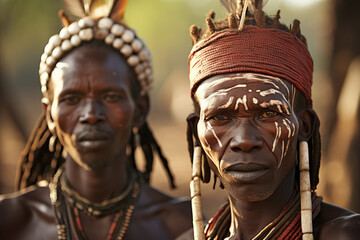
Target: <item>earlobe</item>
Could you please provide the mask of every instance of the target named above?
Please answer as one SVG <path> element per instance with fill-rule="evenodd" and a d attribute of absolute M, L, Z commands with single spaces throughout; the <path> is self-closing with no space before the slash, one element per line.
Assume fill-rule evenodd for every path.
<path fill-rule="evenodd" d="M 298 114 L 299 122 L 299 133 L 298 135 L 299 141 L 308 141 L 312 136 L 315 130 L 316 132 L 319 125 L 319 119 L 316 113 L 313 109 L 309 108 L 308 108 L 303 110 Z"/>

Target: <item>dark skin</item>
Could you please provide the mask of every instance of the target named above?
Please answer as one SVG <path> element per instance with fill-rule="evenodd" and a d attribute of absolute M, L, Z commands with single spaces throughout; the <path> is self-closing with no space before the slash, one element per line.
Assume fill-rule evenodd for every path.
<path fill-rule="evenodd" d="M 308 108 L 299 109 L 294 101 L 296 92 L 290 83 L 270 76 L 244 73 L 245 74 L 232 74 L 216 75 L 202 82 L 195 92 L 195 100 L 198 104 L 200 111 L 191 117 L 192 125 L 198 127 L 192 131 L 197 133 L 197 137 L 206 154 L 208 162 L 213 172 L 219 177 L 227 192 L 230 204 L 231 214 L 230 239 L 251 239 L 270 222 L 277 217 L 283 208 L 290 199 L 294 189 L 297 148 L 300 141 L 306 141 L 310 139 L 318 118 L 313 110 Z M 345 209 L 322 202 L 321 210 L 314 222 L 314 233 L 315 239 L 357 239 L 360 235 L 360 215 Z"/>
<path fill-rule="evenodd" d="M 72 187 L 82 196 L 93 202 L 101 202 L 121 194 L 129 183 L 127 169 L 126 146 L 133 128 L 142 126 L 149 108 L 149 101 L 147 96 L 140 96 L 136 98 L 132 96 L 130 81 L 134 81 L 129 68 L 124 60 L 113 49 L 106 47 L 91 48 L 82 47 L 69 53 L 57 65 L 51 76 L 48 101 L 43 101 L 49 128 L 60 140 L 67 154 L 65 164 L 65 175 Z M 163 194 L 144 183 L 141 189 L 134 213 L 124 239 L 172 239 L 191 227 L 191 215 L 190 202 L 186 200 L 179 200 Z M 0 201 L 1 216 L 0 223 L 1 229 L 0 238 L 13 239 L 57 239 L 57 234 L 54 211 L 50 202 L 48 187 L 33 186 L 24 193 L 17 193 Z M 106 239 L 114 215 L 94 219 L 81 213 L 80 217 L 85 232 L 89 239 Z"/>

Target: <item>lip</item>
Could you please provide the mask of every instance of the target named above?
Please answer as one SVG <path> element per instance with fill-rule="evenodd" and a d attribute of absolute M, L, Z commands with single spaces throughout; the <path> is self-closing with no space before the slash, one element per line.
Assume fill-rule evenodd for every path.
<path fill-rule="evenodd" d="M 78 136 L 78 145 L 82 148 L 88 150 L 96 150 L 100 148 L 102 148 L 109 144 L 111 140 L 111 136 L 107 133 L 106 132 L 94 131 L 88 131 L 86 132 L 81 132 Z"/>
<path fill-rule="evenodd" d="M 257 180 L 267 173 L 269 169 L 265 166 L 257 164 L 253 164 L 251 163 L 247 164 L 239 163 L 240 164 L 235 164 L 228 167 L 224 169 L 224 178 L 231 182 L 244 183 L 248 183 L 253 182 Z"/>

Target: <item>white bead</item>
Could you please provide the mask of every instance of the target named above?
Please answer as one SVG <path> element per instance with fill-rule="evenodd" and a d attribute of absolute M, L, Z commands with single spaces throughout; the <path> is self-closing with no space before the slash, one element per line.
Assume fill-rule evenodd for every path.
<path fill-rule="evenodd" d="M 72 46 L 69 40 L 64 40 L 61 45 L 61 50 L 62 48 L 63 52 L 65 52 L 71 49 L 72 47 Z"/>
<path fill-rule="evenodd" d="M 70 33 L 69 35 L 68 29 L 69 28 L 66 27 L 62 28 L 59 34 L 59 37 L 64 40 L 65 39 L 71 38 L 70 37 Z"/>
<path fill-rule="evenodd" d="M 146 76 L 145 77 L 145 73 L 142 73 L 138 75 L 138 80 L 139 78 L 140 82 L 144 81 Z"/>
<path fill-rule="evenodd" d="M 123 42 L 120 38 L 116 38 L 113 42 L 112 44 L 115 49 L 119 49 L 123 46 Z"/>
<path fill-rule="evenodd" d="M 113 23 L 113 21 L 109 18 L 103 18 L 101 19 L 100 19 L 98 23 L 98 27 L 101 28 L 110 29 Z"/>
<path fill-rule="evenodd" d="M 52 52 L 52 56 L 57 59 L 58 59 L 62 56 L 63 52 L 64 51 L 62 51 L 60 46 L 57 46 Z"/>
<path fill-rule="evenodd" d="M 134 40 L 135 35 L 134 32 L 128 29 L 127 29 L 122 36 L 123 41 L 127 43 L 129 43 Z"/>
<path fill-rule="evenodd" d="M 48 54 L 44 53 L 41 55 L 41 62 L 45 62 L 47 57 L 48 57 Z"/>
<path fill-rule="evenodd" d="M 46 85 L 49 78 L 49 74 L 46 72 L 45 72 L 41 74 L 40 77 L 40 81 L 41 85 L 47 86 Z"/>
<path fill-rule="evenodd" d="M 41 74 L 46 71 L 47 67 L 48 67 L 46 63 L 45 64 L 46 58 L 45 61 L 40 63 L 39 68 L 39 74 Z"/>
<path fill-rule="evenodd" d="M 115 35 L 116 36 L 121 36 L 123 33 L 125 29 L 125 27 L 119 24 L 114 24 L 111 28 L 111 33 Z"/>
<path fill-rule="evenodd" d="M 86 41 L 90 41 L 93 37 L 93 32 L 91 28 L 86 28 L 88 29 L 83 29 L 79 32 L 79 36 L 81 40 Z"/>
<path fill-rule="evenodd" d="M 80 30 L 80 29 L 77 22 L 75 22 L 71 23 L 68 27 L 68 31 L 70 35 L 78 34 Z"/>
<path fill-rule="evenodd" d="M 46 86 L 42 86 L 41 89 L 41 90 L 43 94 L 47 92 L 47 87 Z"/>
<path fill-rule="evenodd" d="M 50 55 L 51 55 L 53 49 L 53 45 L 49 43 L 45 46 L 44 51 L 44 53 Z"/>
<path fill-rule="evenodd" d="M 149 66 L 149 65 L 148 61 L 145 61 L 141 64 L 143 64 L 144 68 L 148 68 Z"/>
<path fill-rule="evenodd" d="M 138 52 L 142 49 L 143 45 L 142 41 L 138 39 L 135 39 L 132 43 L 131 45 L 134 51 L 137 52 Z"/>
<path fill-rule="evenodd" d="M 70 40 L 72 46 L 76 47 L 80 45 L 81 44 L 81 40 L 79 36 L 80 35 L 73 35 Z"/>
<path fill-rule="evenodd" d="M 139 60 L 138 56 L 133 55 L 131 56 L 127 59 L 128 64 L 133 67 L 137 65 L 138 64 L 140 60 Z"/>
<path fill-rule="evenodd" d="M 82 29 L 82 28 L 93 27 L 94 25 L 94 21 L 89 17 L 83 17 L 85 18 L 81 18 L 78 22 L 78 26 Z"/>
<path fill-rule="evenodd" d="M 60 39 L 59 35 L 55 34 L 57 35 L 52 35 L 54 36 L 50 37 L 49 42 L 51 44 L 54 46 L 59 46 L 61 43 L 61 37 Z"/>
<path fill-rule="evenodd" d="M 108 34 L 105 39 L 105 41 L 104 39 L 105 43 L 109 45 L 112 44 L 115 38 L 115 35 L 111 34 Z"/>
<path fill-rule="evenodd" d="M 53 56 L 49 56 L 46 60 L 46 64 L 50 67 L 53 67 L 55 65 L 56 61 L 56 60 Z"/>
<path fill-rule="evenodd" d="M 105 38 L 109 33 L 109 31 L 108 30 L 103 28 L 100 28 L 96 30 L 95 33 L 95 38 L 97 39 L 101 39 L 101 40 Z"/>
<path fill-rule="evenodd" d="M 142 64 L 138 64 L 135 68 L 135 72 L 138 74 L 141 74 L 139 73 L 143 72 L 144 68 Z"/>
<path fill-rule="evenodd" d="M 148 76 L 151 75 L 152 71 L 150 68 L 146 68 L 145 70 L 145 74 Z"/>
<path fill-rule="evenodd" d="M 132 52 L 132 47 L 131 49 L 130 45 L 125 44 L 121 49 L 120 51 L 125 57 L 129 57 L 130 56 Z"/>
<path fill-rule="evenodd" d="M 146 50 L 147 49 L 144 49 L 140 51 L 139 56 L 140 60 L 143 61 L 147 61 L 148 59 L 148 54 Z"/>

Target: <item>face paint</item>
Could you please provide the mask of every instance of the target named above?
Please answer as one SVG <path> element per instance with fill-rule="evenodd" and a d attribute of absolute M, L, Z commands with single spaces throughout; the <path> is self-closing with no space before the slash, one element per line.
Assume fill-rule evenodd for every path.
<path fill-rule="evenodd" d="M 200 107 L 200 115 L 198 125 L 198 136 L 204 150 L 212 163 L 213 170 L 218 173 L 220 178 L 226 187 L 230 187 L 234 184 L 255 182 L 262 187 L 253 191 L 260 195 L 271 193 L 277 185 L 294 167 L 296 150 L 296 139 L 298 128 L 298 122 L 293 109 L 294 101 L 294 87 L 289 90 L 292 85 L 275 77 L 250 73 L 243 74 L 235 74 L 219 75 L 209 79 L 200 84 L 195 94 Z"/>

